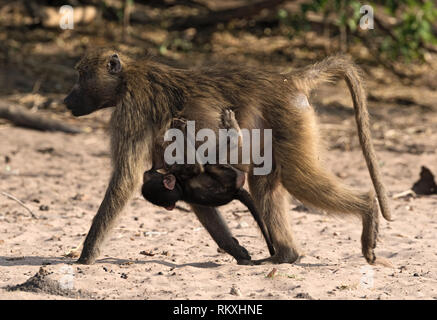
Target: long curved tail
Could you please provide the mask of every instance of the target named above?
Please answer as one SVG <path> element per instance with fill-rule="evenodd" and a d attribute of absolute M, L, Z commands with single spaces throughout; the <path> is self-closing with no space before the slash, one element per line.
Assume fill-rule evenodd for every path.
<path fill-rule="evenodd" d="M 331 82 L 337 78 L 341 77 L 345 80 L 347 84 L 352 97 L 355 113 L 358 135 L 364 156 L 378 199 L 380 208 L 383 216 L 388 221 L 392 221 L 387 195 L 381 176 L 371 137 L 366 95 L 362 83 L 358 67 L 348 58 L 342 55 L 335 55 L 327 58 L 313 65 L 291 72 L 296 87 L 307 95 L 322 82 Z"/>

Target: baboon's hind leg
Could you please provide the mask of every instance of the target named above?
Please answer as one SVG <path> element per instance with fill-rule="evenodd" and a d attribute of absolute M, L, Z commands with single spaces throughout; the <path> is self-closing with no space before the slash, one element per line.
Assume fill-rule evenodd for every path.
<path fill-rule="evenodd" d="M 292 231 L 288 219 L 285 205 L 286 201 L 286 192 L 280 183 L 279 174 L 277 170 L 268 175 L 262 176 L 249 175 L 249 186 L 252 197 L 262 217 L 272 241 L 275 250 L 275 254 L 268 258 L 251 262 L 253 264 L 286 263 L 294 263 L 300 256 L 299 250 L 293 239 Z"/>
<path fill-rule="evenodd" d="M 306 204 L 325 210 L 329 213 L 340 214 L 354 214 L 358 216 L 362 219 L 363 227 L 361 240 L 363 254 L 368 263 L 373 264 L 375 260 L 374 248 L 376 247 L 376 240 L 378 232 L 378 209 L 375 197 L 373 192 L 364 193 L 353 190 L 345 186 L 332 174 L 324 169 L 319 159 L 316 132 L 311 126 L 306 126 L 293 133 L 294 138 L 293 145 L 282 145 L 281 153 L 283 157 L 278 157 L 281 161 L 281 180 L 284 187 L 296 198 Z M 302 115 L 305 119 L 304 123 L 311 124 L 313 114 L 309 112 Z M 299 152 L 294 152 L 291 150 L 299 150 Z"/>
<path fill-rule="evenodd" d="M 283 183 L 286 189 L 296 198 L 306 204 L 325 210 L 329 213 L 338 214 L 353 214 L 357 215 L 361 218 L 363 226 L 361 239 L 362 245 L 362 252 L 368 263 L 373 264 L 375 260 L 374 248 L 375 250 L 378 231 L 378 206 L 373 192 L 363 193 L 355 192 L 343 186 L 327 173 L 313 169 L 308 171 L 304 171 L 297 169 L 289 168 L 288 172 L 283 172 Z M 306 178 L 301 176 L 306 174 Z"/>
<path fill-rule="evenodd" d="M 376 257 L 374 253 L 374 249 L 376 248 L 376 242 L 378 238 L 379 226 L 379 209 L 378 204 L 373 192 L 369 192 L 368 197 L 370 204 L 368 214 L 362 214 L 362 221 L 363 227 L 361 239 L 362 245 L 362 252 L 364 256 L 368 263 L 372 264 L 376 262 Z"/>

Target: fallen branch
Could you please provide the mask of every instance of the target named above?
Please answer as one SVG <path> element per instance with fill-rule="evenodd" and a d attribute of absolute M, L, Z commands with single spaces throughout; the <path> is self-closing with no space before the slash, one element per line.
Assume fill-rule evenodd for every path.
<path fill-rule="evenodd" d="M 25 127 L 38 130 L 47 131 L 59 131 L 67 133 L 71 133 L 75 134 L 85 132 L 80 128 L 79 128 L 66 124 L 60 120 L 50 119 L 44 117 L 40 115 L 30 111 L 24 107 L 14 104 L 7 104 L 4 102 L 0 102 L 0 118 L 2 118 L 10 121 L 17 126 Z"/>
<path fill-rule="evenodd" d="M 29 208 L 21 201 L 17 198 L 10 194 L 5 192 L 0 192 L 0 194 L 1 194 L 6 197 L 10 199 L 15 201 L 23 207 L 31 214 L 32 218 L 37 219 L 39 218 L 33 213 L 33 211 Z"/>
<path fill-rule="evenodd" d="M 239 7 L 217 11 L 210 11 L 207 15 L 199 16 L 192 16 L 185 18 L 176 20 L 171 26 L 170 29 L 174 30 L 185 29 L 191 27 L 203 27 L 213 25 L 220 23 L 224 23 L 234 19 L 249 18 L 259 13 L 264 9 L 271 9 L 276 7 L 280 4 L 286 0 L 266 0 L 253 3 Z"/>
<path fill-rule="evenodd" d="M 176 6 L 184 6 L 194 8 L 204 9 L 209 10 L 209 8 L 206 4 L 192 0 L 176 0 L 172 1 L 152 0 L 135 0 L 135 2 L 147 5 L 148 6 L 156 8 L 167 9 Z"/>

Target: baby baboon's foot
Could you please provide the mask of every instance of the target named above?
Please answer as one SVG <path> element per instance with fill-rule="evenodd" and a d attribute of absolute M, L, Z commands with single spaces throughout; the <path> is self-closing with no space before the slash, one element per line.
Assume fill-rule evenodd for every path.
<path fill-rule="evenodd" d="M 237 120 L 235 119 L 235 115 L 233 111 L 230 109 L 225 109 L 222 116 L 222 123 L 225 129 L 234 129 L 238 131 L 240 130 Z"/>

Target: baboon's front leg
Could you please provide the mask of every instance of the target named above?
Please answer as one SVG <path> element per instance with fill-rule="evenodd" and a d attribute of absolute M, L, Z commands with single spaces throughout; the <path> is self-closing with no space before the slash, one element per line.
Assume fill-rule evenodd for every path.
<path fill-rule="evenodd" d="M 233 237 L 226 223 L 220 213 L 216 208 L 197 205 L 191 204 L 192 208 L 199 220 L 205 228 L 209 233 L 218 246 L 236 259 L 239 264 L 246 264 L 251 258 L 247 250 L 239 244 L 237 240 Z"/>
<path fill-rule="evenodd" d="M 100 254 L 100 247 L 106 236 L 112 228 L 116 219 L 130 198 L 138 184 L 135 181 L 131 181 L 128 185 L 124 179 L 115 173 L 110 182 L 103 200 L 98 211 L 93 220 L 92 225 L 86 237 L 81 255 L 77 263 L 86 264 L 92 264 Z"/>
<path fill-rule="evenodd" d="M 77 263 L 90 264 L 94 263 L 100 252 L 100 247 L 106 236 L 112 228 L 118 216 L 139 186 L 144 169 L 146 165 L 146 147 L 142 144 L 130 144 L 126 143 L 120 150 L 115 158 L 113 173 L 104 197 L 98 211 L 93 220 L 92 225 L 85 240 L 83 249 L 80 257 Z"/>

